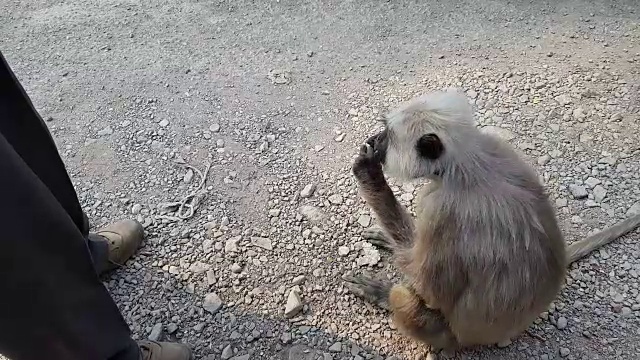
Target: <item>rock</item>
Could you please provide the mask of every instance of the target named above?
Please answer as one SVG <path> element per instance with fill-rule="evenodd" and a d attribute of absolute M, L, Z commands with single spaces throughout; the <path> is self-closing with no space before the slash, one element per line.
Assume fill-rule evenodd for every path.
<path fill-rule="evenodd" d="M 306 280 L 306 276 L 302 275 L 300 275 L 296 277 L 292 281 L 294 285 L 302 285 Z"/>
<path fill-rule="evenodd" d="M 356 264 L 360 266 L 370 266 L 375 265 L 379 262 L 381 257 L 378 250 L 371 244 L 367 242 L 363 242 L 362 249 L 362 255 L 356 259 Z"/>
<path fill-rule="evenodd" d="M 525 95 L 521 95 L 518 99 L 521 103 L 526 103 L 530 100 L 529 99 L 528 95 L 524 94 Z"/>
<path fill-rule="evenodd" d="M 340 342 L 336 342 L 329 347 L 329 351 L 332 352 L 341 352 L 342 350 L 342 343 Z"/>
<path fill-rule="evenodd" d="M 567 357 L 570 353 L 570 349 L 569 349 L 565 347 L 561 347 L 559 351 L 561 357 Z"/>
<path fill-rule="evenodd" d="M 228 344 L 223 350 L 221 355 L 221 359 L 223 360 L 227 360 L 231 358 L 233 355 L 233 350 L 231 344 Z"/>
<path fill-rule="evenodd" d="M 597 185 L 601 183 L 601 181 L 600 180 L 593 177 L 590 177 L 585 180 L 585 184 L 590 188 L 594 188 Z"/>
<path fill-rule="evenodd" d="M 140 213 L 142 209 L 142 205 L 140 204 L 134 204 L 131 209 L 131 213 L 134 214 L 138 214 Z"/>
<path fill-rule="evenodd" d="M 194 174 L 193 170 L 192 169 L 188 169 L 183 178 L 184 183 L 189 183 L 192 181 Z"/>
<path fill-rule="evenodd" d="M 162 120 L 157 124 L 161 127 L 165 127 L 169 125 L 169 121 L 165 119 Z"/>
<path fill-rule="evenodd" d="M 220 131 L 220 124 L 216 123 L 213 123 L 209 128 L 210 131 L 214 133 L 216 133 Z"/>
<path fill-rule="evenodd" d="M 267 250 L 273 250 L 273 248 L 271 240 L 267 238 L 259 237 L 251 237 L 251 241 L 253 245 L 261 248 Z"/>
<path fill-rule="evenodd" d="M 473 99 L 477 98 L 477 94 L 478 95 L 476 91 L 472 90 L 468 90 L 467 92 L 467 96 Z"/>
<path fill-rule="evenodd" d="M 113 134 L 113 131 L 111 127 L 109 126 L 103 129 L 98 131 L 97 135 L 100 136 L 105 136 Z"/>
<path fill-rule="evenodd" d="M 313 222 L 320 222 L 324 220 L 326 216 L 325 215 L 320 209 L 314 206 L 309 205 L 305 205 L 301 207 L 300 206 L 299 211 L 300 213 L 309 220 Z"/>
<path fill-rule="evenodd" d="M 623 118 L 622 114 L 618 113 L 616 113 L 614 114 L 610 117 L 611 122 L 612 121 L 621 121 Z"/>
<path fill-rule="evenodd" d="M 589 195 L 588 194 L 584 186 L 576 185 L 569 185 L 569 189 L 571 193 L 574 197 L 576 199 L 581 199 L 585 198 Z"/>
<path fill-rule="evenodd" d="M 316 360 L 318 357 L 317 351 L 316 351 L 309 347 L 304 345 L 295 345 L 283 351 L 283 356 L 279 359 L 286 360 Z"/>
<path fill-rule="evenodd" d="M 290 290 L 285 307 L 284 314 L 287 319 L 291 318 L 298 314 L 302 310 L 303 306 L 300 296 L 296 290 Z"/>
<path fill-rule="evenodd" d="M 307 185 L 301 190 L 300 195 L 303 198 L 308 198 L 312 196 L 315 190 L 315 184 L 312 183 Z"/>
<path fill-rule="evenodd" d="M 160 341 L 162 337 L 163 333 L 163 324 L 161 323 L 156 323 L 153 327 L 149 335 L 148 339 L 154 341 Z"/>
<path fill-rule="evenodd" d="M 504 140 L 509 141 L 515 138 L 515 134 L 511 131 L 502 127 L 494 126 L 488 125 L 490 126 L 485 126 L 480 130 L 485 133 L 496 136 Z"/>
<path fill-rule="evenodd" d="M 195 274 L 200 274 L 210 269 L 211 267 L 210 265 L 199 261 L 195 261 L 189 268 L 189 272 L 190 271 Z"/>
<path fill-rule="evenodd" d="M 168 334 L 172 334 L 176 332 L 178 329 L 178 328 L 177 324 L 173 323 L 169 323 L 167 327 L 167 332 Z"/>
<path fill-rule="evenodd" d="M 543 166 L 547 164 L 550 160 L 550 156 L 548 155 L 544 155 L 539 157 L 538 157 L 537 161 L 538 165 Z"/>
<path fill-rule="evenodd" d="M 350 248 L 346 246 L 340 246 L 338 249 L 338 254 L 343 257 L 348 255 L 350 251 Z"/>
<path fill-rule="evenodd" d="M 342 142 L 346 136 L 346 133 L 342 133 L 340 134 L 336 137 L 333 139 L 337 142 Z"/>
<path fill-rule="evenodd" d="M 640 201 L 639 201 L 635 203 L 627 210 L 626 215 L 628 217 L 629 217 L 640 214 Z"/>
<path fill-rule="evenodd" d="M 369 227 L 369 226 L 371 222 L 371 217 L 368 215 L 360 215 L 357 221 L 361 226 L 366 228 Z"/>
<path fill-rule="evenodd" d="M 562 94 L 558 96 L 554 99 L 560 104 L 563 105 L 567 105 L 572 103 L 572 99 L 569 95 L 565 94 Z"/>
<path fill-rule="evenodd" d="M 242 272 L 242 266 L 237 263 L 233 263 L 230 267 L 230 269 L 232 272 L 237 274 Z"/>
<path fill-rule="evenodd" d="M 557 321 L 557 328 L 561 330 L 565 329 L 567 326 L 568 322 L 566 318 L 564 317 L 559 317 Z"/>
<path fill-rule="evenodd" d="M 216 142 L 216 147 L 219 148 L 223 148 L 225 145 L 225 143 L 224 139 L 217 139 Z"/>
<path fill-rule="evenodd" d="M 228 253 L 233 252 L 237 252 L 239 251 L 238 246 L 239 241 L 240 243 L 241 237 L 242 236 L 238 236 L 228 239 L 225 243 L 225 252 Z"/>
<path fill-rule="evenodd" d="M 335 194 L 328 197 L 329 202 L 335 205 L 339 205 L 343 203 L 343 197 L 339 194 Z"/>
<path fill-rule="evenodd" d="M 212 285 L 216 283 L 217 281 L 214 270 L 208 270 L 206 273 L 206 277 L 207 283 L 208 285 Z"/>
<path fill-rule="evenodd" d="M 217 313 L 218 311 L 222 306 L 222 301 L 219 296 L 215 293 L 209 293 L 204 296 L 203 306 L 204 310 L 205 310 L 210 313 L 213 314 Z"/>
<path fill-rule="evenodd" d="M 607 192 L 605 188 L 601 185 L 597 185 L 593 190 L 594 198 L 594 200 L 598 203 L 602 202 L 605 198 L 607 194 Z"/>

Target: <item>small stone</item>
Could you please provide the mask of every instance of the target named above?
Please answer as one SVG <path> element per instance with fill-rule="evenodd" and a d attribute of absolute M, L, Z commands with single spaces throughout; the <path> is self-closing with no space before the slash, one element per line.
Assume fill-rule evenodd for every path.
<path fill-rule="evenodd" d="M 340 246 L 338 249 L 338 254 L 343 257 L 348 255 L 350 251 L 350 248 L 346 246 Z"/>
<path fill-rule="evenodd" d="M 301 299 L 297 291 L 291 290 L 289 293 L 285 307 L 284 314 L 286 318 L 291 318 L 293 317 L 302 310 L 303 306 Z"/>
<path fill-rule="evenodd" d="M 569 201 L 565 198 L 557 198 L 555 202 L 557 207 L 559 208 L 567 206 L 568 202 Z"/>
<path fill-rule="evenodd" d="M 131 213 L 134 214 L 138 214 L 140 213 L 142 209 L 142 205 L 140 204 L 134 204 L 131 209 Z"/>
<path fill-rule="evenodd" d="M 230 270 L 234 273 L 238 274 L 238 273 L 242 272 L 242 266 L 237 263 L 233 263 L 230 268 Z"/>
<path fill-rule="evenodd" d="M 211 269 L 206 272 L 207 285 L 214 285 L 217 281 L 214 270 L 212 269 Z"/>
<path fill-rule="evenodd" d="M 593 177 L 590 177 L 585 180 L 585 184 L 590 188 L 594 188 L 597 185 L 601 183 L 601 181 L 600 180 Z"/>
<path fill-rule="evenodd" d="M 231 358 L 233 355 L 233 350 L 231 344 L 228 344 L 223 350 L 221 355 L 221 359 L 223 360 L 227 360 Z"/>
<path fill-rule="evenodd" d="M 220 131 L 220 124 L 216 123 L 213 123 L 209 128 L 210 131 L 214 133 L 216 133 Z"/>
<path fill-rule="evenodd" d="M 149 335 L 148 339 L 154 341 L 158 341 L 162 338 L 163 332 L 163 324 L 161 323 L 156 323 L 153 327 Z"/>
<path fill-rule="evenodd" d="M 113 134 L 113 131 L 111 127 L 109 126 L 103 129 L 98 131 L 97 135 L 100 136 L 105 136 Z"/>
<path fill-rule="evenodd" d="M 342 142 L 346 136 L 346 133 L 342 133 L 340 134 L 336 137 L 333 139 L 337 142 Z"/>
<path fill-rule="evenodd" d="M 225 251 L 226 253 L 233 252 L 237 252 L 239 251 L 238 246 L 239 241 L 240 243 L 241 237 L 242 236 L 236 236 L 226 240 L 225 245 Z"/>
<path fill-rule="evenodd" d="M 339 205 L 343 203 L 343 198 L 342 196 L 338 194 L 330 195 L 328 199 L 330 203 L 337 205 Z"/>
<path fill-rule="evenodd" d="M 538 157 L 537 161 L 538 165 L 543 166 L 547 164 L 550 160 L 550 156 L 548 155 L 544 155 L 539 157 Z"/>
<path fill-rule="evenodd" d="M 250 354 L 246 354 L 242 355 L 238 355 L 228 360 L 250 360 Z"/>
<path fill-rule="evenodd" d="M 569 185 L 569 189 L 571 193 L 574 197 L 576 199 L 580 199 L 585 198 L 589 195 L 588 194 L 584 186 L 576 185 Z"/>
<path fill-rule="evenodd" d="M 556 97 L 555 100 L 562 105 L 566 105 L 571 104 L 572 100 L 572 99 L 569 95 L 565 94 L 563 94 Z"/>
<path fill-rule="evenodd" d="M 158 123 L 160 127 L 165 127 L 169 125 L 169 121 L 165 119 L 162 120 Z"/>
<path fill-rule="evenodd" d="M 173 323 L 169 323 L 167 327 L 167 332 L 168 334 L 172 334 L 176 332 L 178 329 L 178 328 L 177 324 Z"/>
<path fill-rule="evenodd" d="M 529 99 L 528 95 L 524 94 L 526 95 L 521 95 L 518 99 L 521 103 L 525 103 L 529 101 Z"/>
<path fill-rule="evenodd" d="M 300 195 L 303 198 L 308 198 L 312 196 L 315 190 L 315 184 L 311 184 L 313 183 L 307 185 L 301 190 Z"/>
<path fill-rule="evenodd" d="M 618 113 L 616 113 L 614 114 L 610 117 L 611 122 L 612 121 L 621 121 L 623 118 L 622 114 Z"/>
<path fill-rule="evenodd" d="M 316 145 L 314 148 L 315 151 L 318 152 L 322 151 L 324 148 L 324 146 L 322 145 Z"/>
<path fill-rule="evenodd" d="M 605 188 L 601 185 L 597 185 L 593 190 L 594 198 L 594 200 L 598 203 L 602 202 L 605 198 L 607 194 L 607 192 Z"/>
<path fill-rule="evenodd" d="M 211 266 L 202 262 L 198 261 L 196 261 L 189 267 L 189 271 L 193 272 L 195 274 L 200 274 L 210 269 Z"/>
<path fill-rule="evenodd" d="M 193 170 L 192 169 L 188 169 L 183 178 L 184 183 L 189 183 L 192 181 L 194 174 Z"/>
<path fill-rule="evenodd" d="M 378 250 L 371 244 L 365 241 L 362 246 L 362 256 L 356 259 L 356 264 L 359 266 L 370 266 L 375 265 L 379 262 L 381 257 Z"/>
<path fill-rule="evenodd" d="M 309 220 L 313 222 L 320 222 L 324 220 L 326 216 L 320 209 L 314 206 L 309 205 L 305 205 L 301 207 L 300 206 L 299 211 L 300 213 Z"/>
<path fill-rule="evenodd" d="M 267 238 L 259 237 L 251 237 L 251 241 L 253 245 L 261 248 L 267 250 L 273 250 L 273 248 L 271 240 Z"/>
<path fill-rule="evenodd" d="M 203 308 L 210 313 L 213 314 L 217 313 L 218 311 L 222 306 L 222 301 L 219 296 L 215 293 L 209 293 L 205 295 L 203 303 Z"/>
<path fill-rule="evenodd" d="M 336 342 L 329 347 L 329 351 L 332 352 L 341 352 L 342 350 L 342 343 L 340 342 Z"/>
<path fill-rule="evenodd" d="M 302 285 L 306 280 L 306 276 L 302 275 L 300 275 L 296 277 L 292 281 L 294 285 Z"/>
<path fill-rule="evenodd" d="M 361 226 L 366 228 L 369 227 L 369 226 L 371 222 L 371 217 L 368 215 L 360 215 L 357 221 Z"/>
<path fill-rule="evenodd" d="M 567 326 L 568 322 L 566 318 L 564 317 L 559 317 L 557 321 L 557 328 L 561 330 L 565 329 Z"/>
<path fill-rule="evenodd" d="M 570 349 L 569 349 L 565 347 L 561 347 L 559 353 L 560 351 L 560 356 L 564 358 L 565 357 L 567 357 L 570 353 Z"/>
<path fill-rule="evenodd" d="M 513 140 L 515 138 L 515 134 L 511 131 L 507 129 L 501 127 L 495 126 L 486 126 L 482 128 L 481 127 L 481 131 L 487 134 L 493 135 L 507 141 Z"/>
<path fill-rule="evenodd" d="M 477 98 L 477 94 L 478 95 L 476 91 L 472 90 L 468 90 L 467 92 L 467 96 L 468 96 L 473 99 Z"/>

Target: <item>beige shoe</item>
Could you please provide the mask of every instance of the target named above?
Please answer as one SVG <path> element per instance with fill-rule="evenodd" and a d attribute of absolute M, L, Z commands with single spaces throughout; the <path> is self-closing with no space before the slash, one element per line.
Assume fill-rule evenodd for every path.
<path fill-rule="evenodd" d="M 123 266 L 126 262 L 136 251 L 140 245 L 144 237 L 144 230 L 141 224 L 134 220 L 122 220 L 107 226 L 97 231 L 96 235 L 103 237 L 107 240 L 109 247 L 109 253 L 108 257 L 109 261 L 106 271 L 112 270 L 119 266 Z"/>
<path fill-rule="evenodd" d="M 193 360 L 192 353 L 189 347 L 183 344 L 168 342 L 158 342 L 147 340 L 143 340 L 138 342 L 141 352 L 141 360 Z"/>

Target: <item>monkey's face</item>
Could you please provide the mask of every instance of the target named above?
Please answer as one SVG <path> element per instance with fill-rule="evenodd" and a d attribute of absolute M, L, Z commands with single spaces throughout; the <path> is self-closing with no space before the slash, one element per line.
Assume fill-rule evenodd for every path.
<path fill-rule="evenodd" d="M 444 151 L 444 146 L 437 134 L 433 132 L 422 133 L 414 131 L 411 126 L 408 130 L 402 123 L 392 121 L 387 121 L 383 130 L 372 136 L 366 142 L 374 149 L 374 158 L 382 164 L 384 172 L 395 177 L 407 179 L 435 176 L 439 175 L 441 166 L 438 161 Z"/>

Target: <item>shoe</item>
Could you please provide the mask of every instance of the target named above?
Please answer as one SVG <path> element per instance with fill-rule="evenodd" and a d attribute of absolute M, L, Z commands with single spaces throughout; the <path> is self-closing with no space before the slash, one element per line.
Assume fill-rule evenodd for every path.
<path fill-rule="evenodd" d="M 193 360 L 191 349 L 187 345 L 178 343 L 168 342 L 157 342 L 149 340 L 143 340 L 138 342 L 141 352 L 141 360 Z"/>
<path fill-rule="evenodd" d="M 129 258 L 134 254 L 140 245 L 144 237 L 144 230 L 142 225 L 138 222 L 134 220 L 122 220 L 107 226 L 97 231 L 96 235 L 103 237 L 107 240 L 109 251 L 108 257 L 109 263 L 104 271 L 109 271 L 124 265 Z"/>

